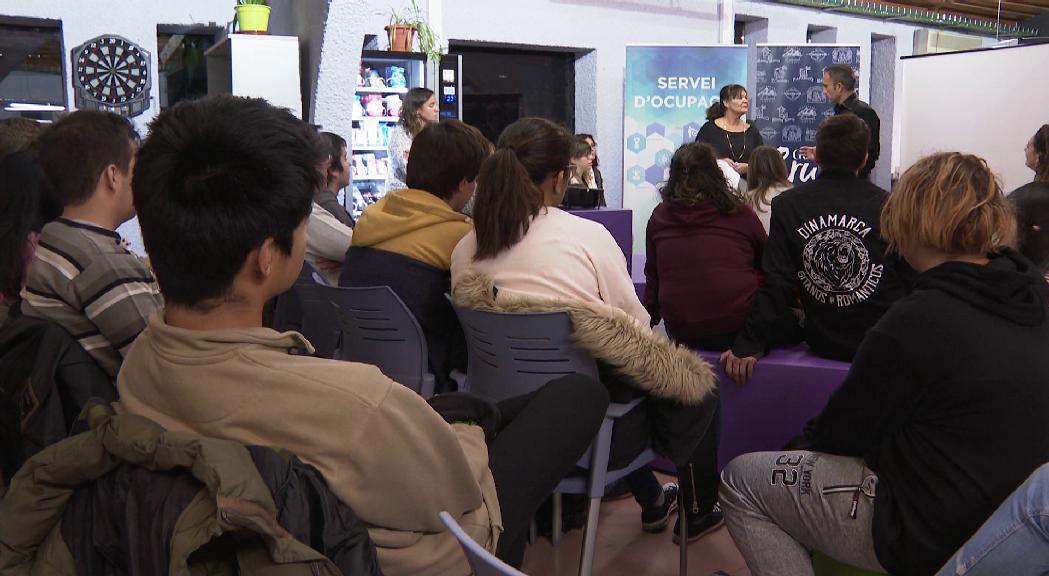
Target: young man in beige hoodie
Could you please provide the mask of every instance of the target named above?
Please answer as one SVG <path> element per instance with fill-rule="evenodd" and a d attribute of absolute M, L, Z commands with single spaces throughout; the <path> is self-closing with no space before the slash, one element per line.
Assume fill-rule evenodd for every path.
<path fill-rule="evenodd" d="M 222 96 L 181 104 L 158 115 L 140 152 L 133 191 L 146 245 L 165 299 L 165 308 L 155 313 L 127 356 L 117 380 L 123 410 L 150 418 L 170 430 L 287 449 L 321 471 L 333 492 L 367 524 L 385 574 L 467 574 L 470 570 L 452 535 L 445 532 L 437 513 L 448 510 L 473 538 L 511 563 L 521 563 L 529 517 L 583 452 L 602 421 L 608 393 L 595 381 L 577 377 L 559 379 L 531 394 L 489 409 L 463 395 L 454 397 L 477 410 L 442 416 L 412 391 L 388 379 L 374 366 L 310 357 L 311 345 L 297 332 L 278 333 L 261 325 L 264 302 L 290 288 L 301 268 L 305 249 L 305 225 L 315 190 L 324 183 L 317 168 L 323 152 L 311 127 L 263 100 Z M 436 397 L 435 406 L 450 397 Z"/>

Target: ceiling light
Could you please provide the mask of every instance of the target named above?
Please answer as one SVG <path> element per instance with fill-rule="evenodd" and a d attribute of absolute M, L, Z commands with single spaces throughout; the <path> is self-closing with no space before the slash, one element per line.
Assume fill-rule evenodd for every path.
<path fill-rule="evenodd" d="M 5 106 L 4 110 L 14 112 L 27 112 L 31 111 L 40 112 L 50 111 L 53 112 L 66 110 L 65 105 L 59 105 L 44 103 L 10 102 Z"/>

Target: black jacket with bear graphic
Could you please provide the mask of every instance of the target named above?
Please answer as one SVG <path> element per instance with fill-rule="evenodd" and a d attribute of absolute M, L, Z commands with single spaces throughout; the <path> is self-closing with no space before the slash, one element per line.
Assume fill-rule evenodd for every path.
<path fill-rule="evenodd" d="M 867 330 L 877 322 L 894 301 L 906 294 L 900 268 L 907 268 L 899 259 L 886 254 L 887 246 L 880 233 L 880 213 L 889 193 L 852 173 L 822 169 L 815 180 L 798 185 L 773 199 L 769 239 L 762 261 L 764 279 L 745 327 L 734 342 L 733 353 L 740 357 L 766 353 L 769 346 L 788 339 L 783 332 L 791 323 L 791 308 L 798 295 L 804 314 L 804 338 L 816 355 L 850 362 Z"/>

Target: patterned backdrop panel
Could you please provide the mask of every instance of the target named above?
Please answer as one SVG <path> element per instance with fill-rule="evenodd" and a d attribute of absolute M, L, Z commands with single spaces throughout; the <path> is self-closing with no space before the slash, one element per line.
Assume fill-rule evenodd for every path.
<path fill-rule="evenodd" d="M 848 64 L 858 73 L 859 67 L 860 49 L 859 45 L 835 45 L 817 44 L 795 45 L 775 45 L 757 44 L 755 94 L 751 96 L 751 110 L 748 118 L 757 125 L 766 145 L 778 148 L 784 155 L 791 181 L 796 183 L 813 179 L 816 173 L 815 163 L 806 161 L 798 150 L 804 146 L 815 146 L 817 128 L 823 119 L 834 115 L 833 104 L 828 103 L 822 89 L 823 69 L 832 64 Z"/>

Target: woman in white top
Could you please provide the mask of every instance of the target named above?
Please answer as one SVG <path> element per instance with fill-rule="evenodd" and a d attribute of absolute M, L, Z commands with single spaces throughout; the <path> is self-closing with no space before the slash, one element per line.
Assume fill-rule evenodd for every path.
<path fill-rule="evenodd" d="M 542 299 L 558 298 L 603 303 L 621 309 L 648 329 L 650 317 L 640 301 L 626 267 L 625 257 L 609 232 L 600 224 L 571 215 L 558 208 L 576 168 L 570 163 L 574 137 L 556 124 L 540 118 L 524 118 L 507 127 L 499 138 L 495 153 L 485 161 L 478 176 L 474 210 L 474 229 L 459 242 L 452 254 L 451 275 L 453 288 L 471 270 L 490 276 L 499 293 Z M 708 477 L 694 473 L 691 463 L 710 458 L 699 453 L 706 448 L 699 446 L 710 420 L 704 417 L 704 408 L 651 398 L 617 423 L 618 434 L 612 448 L 613 458 L 636 447 L 639 437 L 643 449 L 649 434 L 663 449 L 684 454 L 690 465 L 678 469 L 687 500 L 691 496 L 688 518 L 689 542 L 721 524 L 720 514 L 713 510 L 717 479 L 716 467 Z M 655 533 L 665 528 L 676 505 L 678 486 L 672 482 L 662 487 L 646 466 L 625 477 L 642 510 L 642 529 Z M 622 385 L 615 373 L 602 371 L 602 379 L 612 388 Z M 695 486 L 704 489 L 698 495 Z"/>
<path fill-rule="evenodd" d="M 788 177 L 785 162 L 779 151 L 775 148 L 768 146 L 759 146 L 751 152 L 749 164 L 748 189 L 746 195 L 746 201 L 756 212 L 767 234 L 770 226 L 772 200 L 782 192 L 792 187 Z"/>
<path fill-rule="evenodd" d="M 405 183 L 407 162 L 413 138 L 428 125 L 439 122 L 439 111 L 434 91 L 424 88 L 412 88 L 406 93 L 400 113 L 399 123 L 390 129 L 388 149 L 389 153 L 389 168 L 386 184 L 387 192 L 407 188 Z"/>

